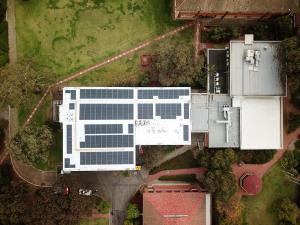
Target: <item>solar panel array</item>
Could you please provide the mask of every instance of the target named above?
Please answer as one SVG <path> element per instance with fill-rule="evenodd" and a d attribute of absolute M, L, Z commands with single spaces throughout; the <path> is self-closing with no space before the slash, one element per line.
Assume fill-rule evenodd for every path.
<path fill-rule="evenodd" d="M 124 151 L 120 152 L 81 152 L 80 155 L 80 164 L 83 165 L 106 165 L 111 164 L 109 165 L 118 164 L 133 164 L 134 162 L 133 156 L 133 152 L 127 151 Z"/>
<path fill-rule="evenodd" d="M 134 124 L 128 124 L 128 133 L 132 134 L 134 130 L 133 125 Z"/>
<path fill-rule="evenodd" d="M 183 128 L 183 137 L 184 141 L 189 141 L 189 126 L 188 125 L 184 125 Z"/>
<path fill-rule="evenodd" d="M 138 90 L 138 99 L 153 99 L 154 96 L 158 96 L 159 99 L 178 99 L 180 95 L 181 96 L 188 96 L 189 94 L 189 89 L 150 89 L 141 89 L 143 90 Z"/>
<path fill-rule="evenodd" d="M 133 99 L 133 90 L 131 89 L 81 89 L 80 92 L 80 98 L 83 99 Z"/>
<path fill-rule="evenodd" d="M 189 110 L 190 112 L 189 107 L 189 103 L 185 103 L 184 106 L 184 119 L 189 119 Z"/>
<path fill-rule="evenodd" d="M 66 126 L 67 130 L 66 134 L 67 138 L 67 143 L 66 141 L 67 147 L 67 154 L 72 154 L 72 125 L 68 125 Z"/>
<path fill-rule="evenodd" d="M 80 148 L 107 148 L 126 147 L 133 147 L 133 135 L 86 135 L 85 138 L 85 142 L 80 142 Z"/>
<path fill-rule="evenodd" d="M 80 104 L 80 108 L 79 119 L 82 120 L 132 120 L 133 118 L 133 104 Z"/>
<path fill-rule="evenodd" d="M 138 104 L 138 119 L 153 119 L 153 104 Z"/>
<path fill-rule="evenodd" d="M 86 124 L 85 127 L 85 134 L 112 134 L 123 133 L 123 125 L 121 124 Z"/>
<path fill-rule="evenodd" d="M 76 90 L 66 90 L 65 93 L 70 93 L 71 95 L 71 100 L 76 100 Z"/>
<path fill-rule="evenodd" d="M 65 168 L 75 168 L 75 165 L 74 164 L 70 164 L 70 158 L 65 158 Z"/>
<path fill-rule="evenodd" d="M 156 104 L 156 116 L 160 116 L 162 120 L 163 119 L 176 119 L 176 116 L 180 116 L 181 114 L 181 104 Z"/>

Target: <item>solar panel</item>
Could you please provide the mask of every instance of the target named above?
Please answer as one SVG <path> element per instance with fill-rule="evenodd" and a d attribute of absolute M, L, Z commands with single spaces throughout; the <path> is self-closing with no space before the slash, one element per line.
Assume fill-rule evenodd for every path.
<path fill-rule="evenodd" d="M 85 127 L 85 134 L 112 134 L 123 133 L 123 125 L 121 124 L 86 124 Z"/>
<path fill-rule="evenodd" d="M 80 104 L 80 108 L 79 117 L 80 120 L 132 120 L 133 118 L 133 104 Z"/>
<path fill-rule="evenodd" d="M 189 126 L 188 125 L 184 125 L 183 128 L 183 140 L 185 141 L 189 141 Z"/>
<path fill-rule="evenodd" d="M 74 164 L 70 164 L 70 158 L 65 158 L 65 168 L 75 168 L 75 165 Z"/>
<path fill-rule="evenodd" d="M 153 119 L 153 104 L 138 104 L 138 119 Z"/>
<path fill-rule="evenodd" d="M 163 119 L 176 119 L 176 116 L 180 116 L 181 114 L 181 104 L 156 104 L 156 116 L 160 116 L 162 120 Z"/>
<path fill-rule="evenodd" d="M 189 119 L 189 103 L 185 103 L 184 106 L 184 119 Z"/>
<path fill-rule="evenodd" d="M 72 154 L 72 125 L 68 125 L 66 126 L 67 128 L 67 133 L 66 131 L 67 139 L 67 143 L 66 141 L 67 145 L 67 154 Z"/>
<path fill-rule="evenodd" d="M 133 99 L 133 90 L 131 89 L 80 89 L 80 98 L 83 99 Z"/>
<path fill-rule="evenodd" d="M 131 134 L 132 134 L 134 130 L 133 129 L 133 124 L 128 124 L 128 133 Z"/>
<path fill-rule="evenodd" d="M 154 96 L 158 96 L 159 99 L 178 99 L 180 95 L 181 96 L 188 96 L 189 94 L 189 89 L 141 89 L 143 90 L 138 90 L 138 99 L 153 99 Z"/>
<path fill-rule="evenodd" d="M 121 152 L 81 152 L 80 155 L 80 164 L 83 165 L 102 165 L 121 164 L 133 164 L 134 160 L 134 152 L 130 151 L 123 151 Z"/>
<path fill-rule="evenodd" d="M 85 142 L 80 142 L 80 148 L 107 148 L 126 147 L 133 147 L 133 135 L 86 135 L 85 138 Z"/>

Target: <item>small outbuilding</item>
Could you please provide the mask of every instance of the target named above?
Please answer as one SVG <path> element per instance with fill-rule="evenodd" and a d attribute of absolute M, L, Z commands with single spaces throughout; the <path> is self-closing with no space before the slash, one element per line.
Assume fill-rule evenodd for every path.
<path fill-rule="evenodd" d="M 249 195 L 255 195 L 261 192 L 262 188 L 262 182 L 260 178 L 258 177 L 253 173 L 244 173 L 240 178 L 240 187 Z"/>

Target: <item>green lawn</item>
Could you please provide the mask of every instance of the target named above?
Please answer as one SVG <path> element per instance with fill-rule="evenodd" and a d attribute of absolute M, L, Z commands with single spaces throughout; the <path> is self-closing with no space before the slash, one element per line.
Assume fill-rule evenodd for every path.
<path fill-rule="evenodd" d="M 102 218 L 100 219 L 82 219 L 80 223 L 80 225 L 109 225 L 109 220 L 107 219 Z"/>
<path fill-rule="evenodd" d="M 292 200 L 296 198 L 297 194 L 297 185 L 289 181 L 281 170 L 280 164 L 279 163 L 269 170 L 267 174 L 263 179 L 263 189 L 261 193 L 256 196 L 252 197 L 243 197 L 242 201 L 245 205 L 245 209 L 243 215 L 244 221 L 244 225 L 253 225 L 251 224 L 260 225 L 277 225 L 278 221 L 275 213 L 273 210 L 273 202 L 280 198 L 287 197 L 291 198 Z"/>
<path fill-rule="evenodd" d="M 50 68 L 62 77 L 78 69 L 92 64 L 112 55 L 128 49 L 143 41 L 147 40 L 182 24 L 183 22 L 173 21 L 171 15 L 171 6 L 172 0 L 116 0 L 112 1 L 98 0 L 34 0 L 28 1 L 16 0 L 16 19 L 17 41 L 17 50 L 19 58 L 32 58 L 40 64 Z"/>
<path fill-rule="evenodd" d="M 192 151 L 188 151 L 162 164 L 158 167 L 153 168 L 150 172 L 150 174 L 154 174 L 160 171 L 167 170 L 179 169 L 190 168 L 194 168 L 199 167 L 197 160 L 193 157 Z"/>

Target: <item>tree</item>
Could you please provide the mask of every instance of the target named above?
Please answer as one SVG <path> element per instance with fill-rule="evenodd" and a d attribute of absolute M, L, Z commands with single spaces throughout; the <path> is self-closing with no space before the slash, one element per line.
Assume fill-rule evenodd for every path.
<path fill-rule="evenodd" d="M 296 169 L 299 163 L 295 155 L 294 156 L 294 152 L 289 151 L 287 152 L 286 152 L 284 156 L 281 160 L 281 164 L 283 168 L 284 169 L 291 173 L 295 175 L 295 176 L 299 174 L 298 173 L 297 169 Z"/>
<path fill-rule="evenodd" d="M 27 127 L 16 135 L 7 146 L 9 150 L 13 157 L 22 161 L 30 164 L 41 161 L 42 162 L 46 162 L 47 158 L 47 153 L 49 148 L 52 143 L 53 138 L 50 130 L 47 126 L 43 125 L 43 126 L 35 128 L 31 127 Z"/>
<path fill-rule="evenodd" d="M 59 180 L 56 186 L 69 187 L 70 191 L 68 196 L 59 195 L 53 193 L 53 189 L 47 188 L 30 189 L 23 183 L 15 183 L 7 187 L 0 195 L 0 224 L 10 224 L 15 225 L 20 224 L 29 225 L 74 225 L 79 224 L 79 221 L 82 216 L 87 216 L 91 214 L 94 203 L 94 199 L 90 197 L 79 195 L 78 190 L 81 186 L 77 182 L 64 178 L 63 180 Z"/>
<path fill-rule="evenodd" d="M 179 45 L 173 42 L 168 44 L 162 45 L 156 53 L 151 64 L 150 72 L 151 76 L 158 76 L 158 79 L 162 86 L 179 86 L 186 85 L 190 86 L 194 81 L 195 77 L 199 74 L 201 65 L 194 60 L 194 53 L 193 48 L 187 45 Z"/>
<path fill-rule="evenodd" d="M 221 170 L 213 170 L 211 171 L 207 171 L 204 176 L 203 183 L 204 186 L 208 192 L 213 193 L 214 193 L 219 200 L 227 202 L 233 195 L 236 191 L 237 190 L 236 181 L 234 175 L 231 171 Z"/>
<path fill-rule="evenodd" d="M 226 27 L 216 27 L 212 29 L 208 32 L 208 37 L 210 41 L 215 42 L 227 42 L 231 39 L 237 38 L 239 37 L 239 33 L 236 27 L 228 26 Z"/>
<path fill-rule="evenodd" d="M 225 150 L 219 150 L 214 154 L 210 160 L 210 163 L 209 168 L 213 169 L 228 170 L 229 170 L 231 166 L 235 161 L 236 163 L 236 156 L 235 152 L 231 149 L 227 149 Z"/>
<path fill-rule="evenodd" d="M 296 225 L 297 223 L 298 210 L 297 205 L 288 198 L 283 198 L 285 199 L 280 199 L 275 205 L 275 211 L 277 212 L 277 216 L 280 222 L 279 224 L 282 225 Z"/>
<path fill-rule="evenodd" d="M 221 225 L 238 225 L 242 224 L 242 219 L 241 215 L 244 208 L 244 206 L 239 200 L 239 196 L 237 195 L 235 195 L 229 199 L 227 203 L 217 200 L 216 203 L 217 216 L 218 224 Z"/>
<path fill-rule="evenodd" d="M 47 76 L 48 71 L 42 70 L 36 66 L 32 62 L 24 61 L 19 63 L 6 65 L 0 69 L 0 107 L 3 107 L 9 104 L 15 106 L 19 105 L 27 101 L 31 95 L 39 91 L 50 83 L 50 80 L 45 77 L 50 77 L 49 75 Z"/>
<path fill-rule="evenodd" d="M 290 111 L 288 118 L 288 133 L 290 133 L 296 130 L 300 125 L 300 116 L 291 112 Z"/>

